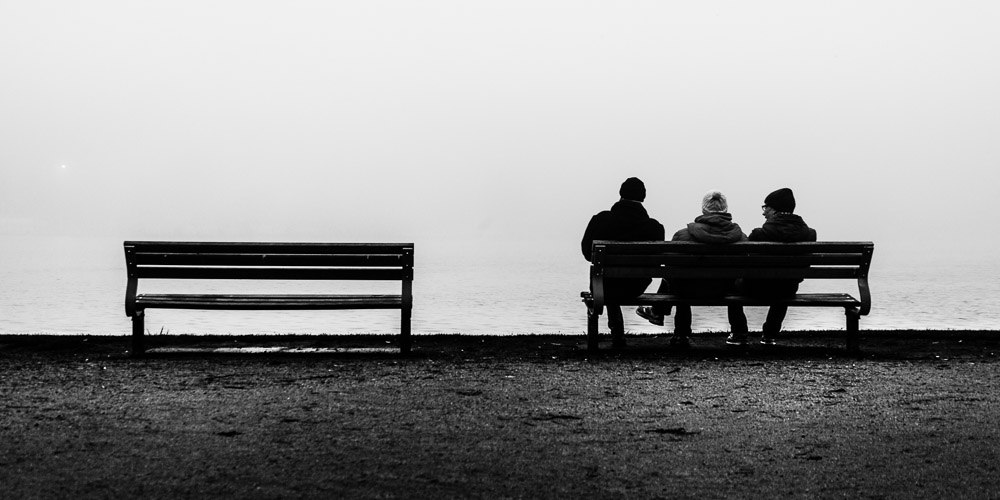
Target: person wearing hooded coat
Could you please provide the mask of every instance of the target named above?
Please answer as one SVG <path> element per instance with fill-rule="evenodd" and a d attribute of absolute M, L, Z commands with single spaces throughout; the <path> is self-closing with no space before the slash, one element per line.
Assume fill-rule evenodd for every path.
<path fill-rule="evenodd" d="M 665 236 L 664 227 L 655 219 L 650 217 L 642 204 L 646 196 L 646 190 L 643 182 L 639 178 L 631 177 L 623 182 L 619 190 L 620 200 L 609 209 L 596 214 L 590 220 L 581 241 L 581 250 L 587 261 L 591 261 L 593 240 L 640 241 L 662 241 Z M 650 278 L 606 280 L 605 285 L 608 325 L 611 332 L 613 348 L 619 349 L 624 347 L 624 320 L 621 308 L 616 302 L 634 298 L 643 293 L 651 282 Z"/>
<path fill-rule="evenodd" d="M 728 212 L 728 203 L 723 193 L 713 190 L 705 194 L 702 201 L 702 214 L 673 235 L 672 241 L 687 241 L 708 244 L 729 244 L 748 240 L 747 236 Z M 736 282 L 730 279 L 708 280 L 673 279 L 662 281 L 657 293 L 671 293 L 692 297 L 715 297 L 724 295 L 733 291 Z M 678 305 L 674 318 L 674 336 L 671 342 L 674 346 L 685 347 L 689 345 L 688 337 L 691 333 L 692 314 L 690 305 Z M 728 317 L 732 332 L 745 336 L 747 332 L 747 322 L 741 306 L 729 306 Z M 663 317 L 670 313 L 669 307 L 659 306 L 643 306 L 636 309 L 637 314 L 654 324 L 663 325 Z"/>

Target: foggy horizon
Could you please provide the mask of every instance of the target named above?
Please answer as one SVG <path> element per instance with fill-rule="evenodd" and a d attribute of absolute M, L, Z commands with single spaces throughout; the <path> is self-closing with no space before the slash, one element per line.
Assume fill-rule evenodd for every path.
<path fill-rule="evenodd" d="M 613 2 L 427 2 L 155 3 L 52 1 L 0 5 L 0 53 L 6 72 L 0 83 L 0 165 L 0 235 L 89 235 L 128 239 L 396 241 L 563 241 L 575 247 L 590 216 L 616 202 L 619 183 L 633 175 L 647 185 L 646 209 L 671 233 L 697 216 L 703 192 L 717 188 L 727 195 L 735 221 L 747 232 L 762 222 L 759 208 L 766 193 L 786 185 L 795 191 L 798 212 L 826 240 L 873 240 L 879 249 L 949 242 L 989 248 L 999 239 L 980 230 L 977 214 L 990 213 L 1000 151 L 995 139 L 1000 127 L 998 5 L 986 2 L 707 3 Z"/>

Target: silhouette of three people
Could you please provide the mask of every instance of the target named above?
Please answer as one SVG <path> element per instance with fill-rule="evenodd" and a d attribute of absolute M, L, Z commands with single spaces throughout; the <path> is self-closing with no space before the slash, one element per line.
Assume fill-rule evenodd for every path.
<path fill-rule="evenodd" d="M 766 195 L 761 209 L 765 222 L 747 236 L 732 219 L 726 197 L 721 191 L 711 190 L 702 197 L 701 214 L 674 234 L 670 241 L 689 241 L 706 244 L 730 244 L 742 241 L 793 242 L 816 241 L 817 235 L 794 210 L 796 206 L 793 191 L 785 186 Z M 650 217 L 642 204 L 647 196 L 645 186 L 639 178 L 631 177 L 623 182 L 619 190 L 621 198 L 611 208 L 592 216 L 581 242 L 581 249 L 585 258 L 590 261 L 593 241 L 601 239 L 623 241 L 656 241 L 665 239 L 664 227 L 655 219 Z M 760 297 L 783 297 L 795 295 L 801 280 L 761 279 L 730 280 L 726 279 L 697 280 L 687 279 L 663 279 L 658 288 L 658 292 L 694 297 L 718 297 L 734 292 Z M 651 278 L 605 280 L 609 327 L 614 348 L 624 347 L 624 321 L 620 304 L 641 295 L 651 283 Z M 727 314 L 731 330 L 726 342 L 731 345 L 746 345 L 749 334 L 746 316 L 741 306 L 727 306 Z M 689 347 L 692 322 L 691 306 L 678 305 L 674 318 L 674 335 L 670 344 L 680 347 Z M 762 330 L 761 343 L 774 346 L 788 307 L 775 305 L 769 308 Z M 663 326 L 665 317 L 671 313 L 669 306 L 655 305 L 638 307 L 635 313 L 655 325 Z"/>

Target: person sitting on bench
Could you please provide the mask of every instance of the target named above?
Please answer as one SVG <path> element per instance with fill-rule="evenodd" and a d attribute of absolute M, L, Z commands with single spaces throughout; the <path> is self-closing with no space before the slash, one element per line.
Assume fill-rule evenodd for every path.
<path fill-rule="evenodd" d="M 817 242 L 817 232 L 808 226 L 800 216 L 793 214 L 796 204 L 792 190 L 786 187 L 777 190 L 767 195 L 761 208 L 765 222 L 761 227 L 753 229 L 749 236 L 749 241 L 776 242 Z M 758 280 L 744 279 L 737 282 L 738 290 L 747 295 L 765 297 L 786 297 L 796 295 L 801 280 Z M 768 310 L 762 329 L 761 345 L 774 345 L 788 307 L 783 305 L 771 305 Z M 734 329 L 727 340 L 728 345 L 744 345 L 747 341 L 747 334 L 741 335 Z"/>
<path fill-rule="evenodd" d="M 712 189 L 702 198 L 702 214 L 693 221 L 673 235 L 672 241 L 689 241 L 707 244 L 728 244 L 748 240 L 746 235 L 728 212 L 728 203 L 724 194 Z M 692 280 L 686 279 L 662 279 L 657 293 L 666 294 L 670 293 L 692 297 L 712 297 L 725 295 L 733 290 L 735 282 L 731 279 Z M 678 347 L 688 347 L 691 330 L 692 318 L 691 305 L 678 305 L 674 320 L 674 336 L 671 340 L 671 344 Z M 651 323 L 663 326 L 664 317 L 670 313 L 669 307 L 655 305 L 638 307 L 636 313 Z M 728 306 L 728 313 L 731 331 L 746 336 L 747 322 L 741 306 Z"/>
<path fill-rule="evenodd" d="M 592 257 L 591 253 L 594 240 L 640 241 L 655 240 L 663 240 L 665 235 L 664 228 L 656 219 L 650 217 L 642 204 L 646 196 L 646 190 L 643 182 L 639 178 L 631 177 L 622 182 L 619 192 L 621 198 L 612 207 L 593 216 L 585 230 L 581 243 L 581 250 L 587 261 L 591 261 Z M 614 305 L 616 300 L 627 300 L 638 296 L 644 292 L 651 282 L 650 277 L 636 279 L 618 279 L 610 281 L 606 291 L 608 295 L 607 317 L 614 349 L 624 348 L 624 321 L 620 306 Z"/>

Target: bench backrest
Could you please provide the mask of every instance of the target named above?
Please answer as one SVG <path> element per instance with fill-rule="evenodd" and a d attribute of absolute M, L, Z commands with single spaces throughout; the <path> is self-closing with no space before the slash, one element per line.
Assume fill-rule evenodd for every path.
<path fill-rule="evenodd" d="M 125 303 L 134 303 L 138 280 L 142 278 L 173 279 L 255 279 L 278 280 L 385 280 L 402 282 L 404 299 L 411 295 L 414 245 L 410 243 L 334 243 L 219 242 L 124 241 L 128 280 Z"/>
<path fill-rule="evenodd" d="M 687 242 L 627 242 L 600 240 L 594 242 L 592 248 L 591 289 L 595 299 L 603 303 L 603 278 L 682 278 L 705 279 L 753 278 L 766 279 L 857 279 L 864 315 L 870 310 L 870 292 L 867 279 L 875 244 L 871 242 L 812 242 L 792 243 L 746 242 L 723 245 L 715 245 Z"/>

